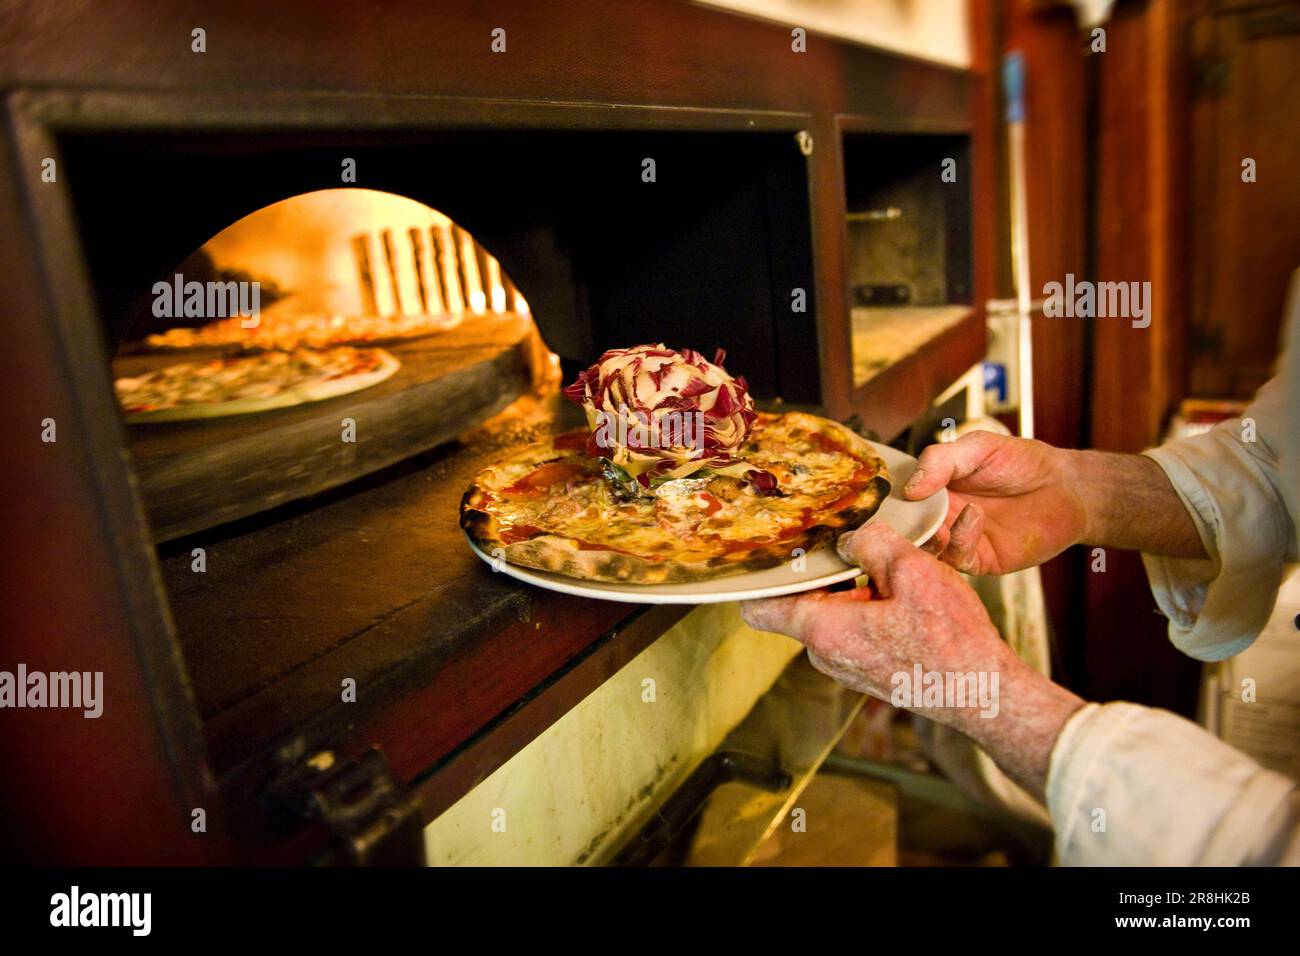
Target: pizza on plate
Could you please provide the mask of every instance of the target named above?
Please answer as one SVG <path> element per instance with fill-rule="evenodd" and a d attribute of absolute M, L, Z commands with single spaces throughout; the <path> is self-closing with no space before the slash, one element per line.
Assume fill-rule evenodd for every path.
<path fill-rule="evenodd" d="M 870 518 L 890 492 L 888 469 L 864 439 L 837 423 L 804 412 L 755 413 L 744 383 L 720 370 L 721 355 L 711 364 L 689 349 L 679 354 L 655 345 L 607 354 L 565 393 L 582 403 L 597 427 L 576 430 L 528 447 L 479 473 L 461 500 L 461 526 L 483 553 L 515 564 L 587 580 L 643 584 L 685 583 L 776 566 L 824 545 Z M 691 446 L 619 432 L 620 441 L 608 440 L 617 432 L 598 415 L 632 398 L 648 423 L 659 419 L 654 410 L 701 412 L 707 437 Z"/>
<path fill-rule="evenodd" d="M 386 344 L 446 331 L 458 325 L 463 317 L 458 314 L 428 315 L 346 315 L 275 313 L 262 313 L 256 326 L 248 328 L 243 325 L 246 319 L 239 315 L 221 319 L 199 327 L 180 327 L 146 336 L 144 347 L 151 350 L 187 350 L 211 347 L 236 347 L 247 350 L 266 349 L 290 350 L 301 347 L 322 349 L 343 345 Z"/>
<path fill-rule="evenodd" d="M 340 347 L 321 351 L 305 349 L 266 352 L 171 365 L 133 377 L 116 378 L 115 393 L 129 423 L 165 422 L 248 414 L 319 401 L 368 388 L 392 376 L 401 367 L 397 359 L 383 349 Z"/>

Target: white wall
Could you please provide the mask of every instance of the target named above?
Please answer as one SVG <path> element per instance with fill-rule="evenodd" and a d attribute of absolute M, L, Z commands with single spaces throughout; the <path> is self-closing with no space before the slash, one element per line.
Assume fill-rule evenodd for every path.
<path fill-rule="evenodd" d="M 704 5 L 723 8 L 807 29 L 811 33 L 822 33 L 865 44 L 961 67 L 970 66 L 969 26 L 967 0 L 696 0 Z"/>
<path fill-rule="evenodd" d="M 803 647 L 785 636 L 753 631 L 742 621 L 737 603 L 701 605 L 424 829 L 427 857 L 431 865 L 475 865 L 549 866 L 604 863 L 745 717 Z M 645 678 L 655 680 L 655 698 L 647 700 Z"/>

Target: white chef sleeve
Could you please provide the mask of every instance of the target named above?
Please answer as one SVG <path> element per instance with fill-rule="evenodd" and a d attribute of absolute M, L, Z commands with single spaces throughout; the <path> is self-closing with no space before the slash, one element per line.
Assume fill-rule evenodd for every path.
<path fill-rule="evenodd" d="M 1058 862 L 1063 865 L 1300 865 L 1300 793 L 1292 780 L 1263 768 L 1191 722 L 1168 712 L 1128 703 L 1088 704 L 1068 721 L 1054 747 L 1050 762 L 1046 796 L 1055 831 Z"/>
<path fill-rule="evenodd" d="M 1282 491 L 1278 455 L 1281 441 L 1296 439 L 1285 434 L 1285 384 L 1279 376 L 1263 387 L 1243 417 L 1221 423 L 1204 435 L 1175 440 L 1144 453 L 1161 465 L 1194 522 L 1208 558 L 1192 560 L 1142 555 L 1157 604 L 1170 620 L 1169 635 L 1175 646 L 1196 659 L 1211 661 L 1227 658 L 1249 646 L 1268 622 L 1282 576 L 1284 560 L 1295 560 L 1295 527 Z"/>

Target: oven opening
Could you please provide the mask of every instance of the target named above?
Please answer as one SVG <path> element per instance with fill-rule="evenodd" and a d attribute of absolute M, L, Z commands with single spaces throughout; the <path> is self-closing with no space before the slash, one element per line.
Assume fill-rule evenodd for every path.
<path fill-rule="evenodd" d="M 435 332 L 468 315 L 529 314 L 528 304 L 496 259 L 465 228 L 423 203 L 391 193 L 353 187 L 313 191 L 267 205 L 223 229 L 176 268 L 189 282 L 259 282 L 261 312 L 271 321 L 287 316 L 325 316 L 341 329 L 345 317 L 404 318 L 399 323 L 376 324 L 364 332 L 377 338 L 387 329 L 414 334 L 422 325 Z M 247 306 L 247 290 L 217 290 L 242 294 L 238 303 L 218 300 L 215 316 L 185 315 L 188 306 L 213 312 L 211 302 L 194 300 L 187 290 L 178 302 L 171 288 L 152 289 L 148 310 L 137 310 L 126 336 L 136 350 L 149 345 L 178 347 L 165 341 L 145 342 L 172 327 L 196 328 Z M 256 328 L 250 320 L 243 327 Z"/>
<path fill-rule="evenodd" d="M 168 542 L 254 516 L 353 482 L 435 447 L 484 421 L 526 394 L 541 399 L 559 384 L 559 359 L 542 344 L 526 299 L 499 261 L 464 227 L 423 203 L 390 193 L 355 187 L 304 193 L 267 205 L 223 229 L 135 298 L 112 364 L 115 388 L 155 542 Z"/>

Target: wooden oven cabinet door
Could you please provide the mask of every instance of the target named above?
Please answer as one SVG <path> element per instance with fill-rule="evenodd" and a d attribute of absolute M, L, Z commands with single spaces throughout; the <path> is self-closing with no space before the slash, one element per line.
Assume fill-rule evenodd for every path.
<path fill-rule="evenodd" d="M 36 219 L 65 237 L 73 233 L 66 197 L 38 183 L 24 202 L 22 188 L 32 177 L 16 168 L 12 126 L 0 133 L 0 246 L 0 269 L 5 277 L 4 348 L 0 350 L 0 371 L 9 399 L 0 404 L 0 441 L 5 460 L 0 470 L 0 526 L 4 527 L 0 638 L 0 671 L 89 674 L 100 686 L 99 716 L 88 716 L 85 708 L 7 707 L 0 713 L 0 837 L 5 863 L 72 864 L 214 863 L 228 857 L 196 710 L 156 583 L 145 527 L 120 450 L 122 438 L 96 326 L 83 318 L 95 314 L 80 282 L 75 241 L 42 242 Z M 25 152 L 46 155 L 43 142 L 27 142 Z"/>

